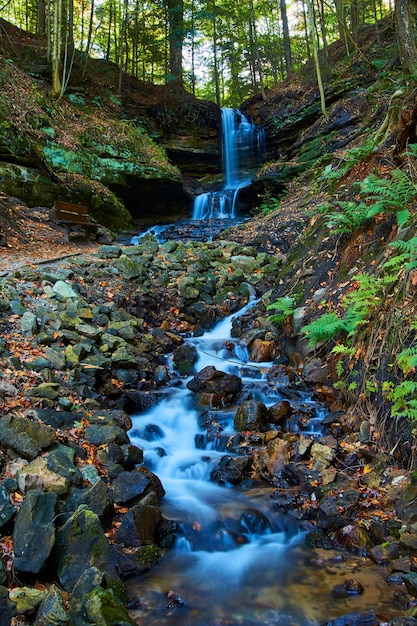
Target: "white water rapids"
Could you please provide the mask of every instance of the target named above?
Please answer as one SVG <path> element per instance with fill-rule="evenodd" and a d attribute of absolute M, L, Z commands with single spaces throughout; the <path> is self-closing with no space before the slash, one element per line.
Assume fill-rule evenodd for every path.
<path fill-rule="evenodd" d="M 357 565 L 358 559 L 332 560 L 333 553 L 308 549 L 295 519 L 278 512 L 271 507 L 270 489 L 237 489 L 210 482 L 210 472 L 226 452 L 217 450 L 211 441 L 204 450 L 196 447 L 196 435 L 202 434 L 192 392 L 182 385 L 173 388 L 171 396 L 143 414 L 132 416 L 133 426 L 130 436 L 132 442 L 144 450 L 145 463 L 161 480 L 166 492 L 163 502 L 163 516 L 179 523 L 183 533 L 176 541 L 174 548 L 167 551 L 161 563 L 128 585 L 139 598 L 141 607 L 131 613 L 137 623 L 149 626 L 250 626 L 309 626 L 327 622 L 327 616 L 348 613 L 352 604 L 362 611 L 375 594 L 383 593 L 379 576 L 372 570 L 375 580 L 370 583 L 368 569 L 362 584 L 373 589 L 372 596 L 368 595 L 364 605 L 360 597 L 334 601 L 331 595 L 332 586 L 344 580 Z M 246 349 L 230 337 L 232 315 L 202 337 L 190 339 L 198 348 L 199 358 L 195 368 L 196 373 L 209 364 L 222 371 L 240 374 L 253 396 L 269 406 L 280 399 L 280 391 L 268 385 L 263 373 L 271 364 L 248 364 Z M 217 411 L 217 421 L 223 428 L 222 435 L 233 434 L 233 409 Z M 323 415 L 323 409 L 306 397 L 317 417 L 312 420 L 311 433 L 316 430 Z"/>

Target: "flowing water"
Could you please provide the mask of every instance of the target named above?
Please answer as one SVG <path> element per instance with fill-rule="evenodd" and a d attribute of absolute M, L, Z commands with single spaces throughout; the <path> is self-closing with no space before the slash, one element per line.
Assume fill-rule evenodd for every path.
<path fill-rule="evenodd" d="M 183 382 L 171 389 L 168 398 L 143 414 L 132 416 L 131 442 L 144 449 L 145 463 L 161 480 L 166 492 L 163 502 L 163 515 L 179 524 L 182 531 L 173 548 L 167 551 L 160 564 L 148 573 L 129 582 L 131 592 L 139 598 L 140 606 L 130 613 L 137 623 L 152 626 L 209 626 L 244 625 L 307 626 L 321 624 L 338 615 L 378 607 L 380 617 L 389 617 L 392 591 L 384 581 L 385 571 L 364 559 L 308 548 L 304 541 L 305 531 L 293 517 L 274 510 L 270 488 L 239 489 L 210 482 L 210 472 L 226 453 L 218 449 L 214 441 L 206 441 L 198 419 L 201 412 L 196 406 L 192 394 Z M 195 372 L 210 364 L 222 371 L 240 375 L 253 396 L 269 406 L 283 397 L 284 387 L 270 386 L 264 376 L 270 364 L 248 363 L 246 349 L 230 336 L 232 319 L 231 315 L 204 336 L 188 340 L 197 347 L 199 357 Z M 366 591 L 362 596 L 340 599 L 332 598 L 332 587 L 351 577 L 360 581 Z M 300 395 L 299 402 L 309 403 L 312 415 L 309 432 L 317 434 L 325 411 L 309 397 Z M 224 436 L 233 434 L 233 410 L 217 410 L 216 417 Z"/>
<path fill-rule="evenodd" d="M 264 133 L 251 122 L 241 112 L 228 108 L 222 108 L 222 135 L 223 157 L 223 169 L 225 181 L 221 191 L 202 193 L 194 199 L 193 220 L 200 220 L 234 218 L 239 191 L 251 184 L 251 179 L 248 174 L 249 170 L 261 161 L 264 151 Z"/>

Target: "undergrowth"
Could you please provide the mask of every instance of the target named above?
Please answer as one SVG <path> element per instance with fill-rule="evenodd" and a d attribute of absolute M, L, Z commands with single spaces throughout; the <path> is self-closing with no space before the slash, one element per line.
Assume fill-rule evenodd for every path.
<path fill-rule="evenodd" d="M 364 226 L 371 226 L 376 216 L 395 215 L 398 227 L 411 226 L 401 231 L 408 234 L 409 238 L 393 240 L 382 252 L 382 260 L 355 274 L 336 303 L 323 301 L 319 305 L 321 310 L 325 304 L 325 311 L 301 328 L 301 334 L 306 337 L 310 346 L 318 350 L 325 346 L 332 356 L 337 378 L 334 386 L 343 394 L 350 405 L 367 402 L 378 412 L 388 407 L 391 416 L 417 420 L 417 382 L 415 378 L 417 363 L 417 324 L 413 303 L 413 291 L 417 286 L 417 236 L 412 236 L 411 203 L 417 198 L 417 187 L 409 174 L 397 169 L 392 171 L 389 178 L 380 178 L 373 174 L 357 184 L 358 194 L 351 199 L 328 203 L 322 210 L 326 216 L 326 224 L 332 233 L 352 235 Z M 284 296 L 268 308 L 277 312 L 269 318 L 278 323 L 293 313 L 295 304 L 290 296 Z"/>

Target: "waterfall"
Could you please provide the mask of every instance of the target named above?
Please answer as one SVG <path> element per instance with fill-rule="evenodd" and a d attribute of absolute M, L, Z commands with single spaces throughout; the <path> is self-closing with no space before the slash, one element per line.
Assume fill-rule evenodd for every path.
<path fill-rule="evenodd" d="M 229 108 L 222 108 L 222 156 L 224 179 L 224 183 L 222 191 L 202 193 L 194 199 L 193 220 L 235 218 L 235 208 L 239 190 L 252 182 L 247 173 L 248 169 L 261 160 L 263 154 L 265 142 L 264 133 L 251 122 L 239 111 Z"/>

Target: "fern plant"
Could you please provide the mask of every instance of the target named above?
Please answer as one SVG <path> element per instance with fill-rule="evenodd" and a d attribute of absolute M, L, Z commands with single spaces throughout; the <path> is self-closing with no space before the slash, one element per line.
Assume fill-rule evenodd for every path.
<path fill-rule="evenodd" d="M 286 318 L 291 316 L 294 312 L 295 308 L 295 299 L 290 296 L 285 296 L 277 299 L 277 301 L 267 306 L 267 310 L 274 310 L 277 312 L 275 314 L 271 315 L 266 320 L 277 323 L 282 323 Z"/>
<path fill-rule="evenodd" d="M 338 211 L 333 211 L 328 214 L 328 218 L 325 225 L 336 234 L 351 234 L 357 230 L 358 230 L 370 220 L 369 215 L 368 217 L 369 207 L 363 202 L 357 203 L 350 201 L 337 201 L 336 204 L 341 209 Z"/>
<path fill-rule="evenodd" d="M 385 397 L 392 402 L 391 411 L 391 415 L 395 417 L 405 417 L 409 419 L 417 420 L 417 382 L 409 380 L 406 380 L 396 386 L 391 382 L 384 382 L 382 387 Z"/>
<path fill-rule="evenodd" d="M 365 179 L 360 185 L 361 191 L 372 203 L 369 208 L 368 214 L 370 219 L 379 213 L 395 213 L 398 225 L 401 226 L 407 222 L 410 216 L 410 211 L 405 207 L 417 196 L 417 188 L 409 176 L 399 169 L 396 169 L 391 172 L 391 179 L 380 178 L 372 174 Z"/>
<path fill-rule="evenodd" d="M 417 237 L 413 237 L 407 241 L 401 240 L 394 241 L 389 244 L 389 246 L 394 248 L 398 248 L 401 254 L 391 259 L 384 264 L 384 268 L 389 267 L 389 263 L 394 264 L 395 260 L 398 263 L 404 262 L 406 270 L 416 269 L 417 265 Z"/>
<path fill-rule="evenodd" d="M 406 376 L 412 372 L 414 372 L 417 365 L 417 345 L 414 345 L 401 351 L 397 356 L 397 362 L 403 373 Z"/>
<path fill-rule="evenodd" d="M 360 326 L 367 323 L 371 314 L 382 301 L 385 280 L 383 279 L 364 273 L 353 277 L 357 284 L 357 289 L 348 293 L 344 300 L 344 306 L 347 307 L 344 319 L 335 312 L 325 313 L 309 324 L 302 327 L 301 332 L 307 336 L 310 345 L 314 346 L 323 341 L 334 339 L 338 334 L 343 333 L 348 337 L 352 337 Z"/>
<path fill-rule="evenodd" d="M 406 208 L 417 195 L 417 187 L 407 174 L 398 169 L 391 171 L 391 179 L 380 178 L 372 174 L 359 184 L 361 200 L 357 202 L 351 201 L 337 201 L 331 210 L 328 204 L 321 210 L 329 216 L 326 224 L 328 228 L 337 234 L 351 234 L 365 225 L 377 215 L 381 213 L 395 214 L 398 226 L 402 226 L 410 219 L 410 211 Z M 334 210 L 334 206 L 338 206 L 338 210 Z"/>
<path fill-rule="evenodd" d="M 302 327 L 301 332 L 307 337 L 309 345 L 314 346 L 324 341 L 332 339 L 342 332 L 346 332 L 346 328 L 344 320 L 335 312 L 332 312 L 324 314 L 309 324 Z"/>

